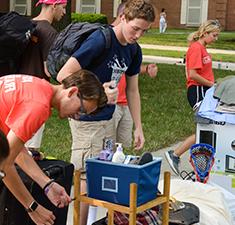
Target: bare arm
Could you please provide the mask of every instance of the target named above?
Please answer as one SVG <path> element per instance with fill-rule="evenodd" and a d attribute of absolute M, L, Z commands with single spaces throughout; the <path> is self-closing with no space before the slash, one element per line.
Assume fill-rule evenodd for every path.
<path fill-rule="evenodd" d="M 33 159 L 28 153 L 24 147 L 24 150 L 20 152 L 15 161 L 25 173 L 33 179 L 42 189 L 50 180 L 50 178 L 46 176 Z M 69 196 L 67 194 L 64 188 L 58 184 L 54 182 L 51 185 L 48 193 L 47 196 L 52 203 L 56 206 L 60 207 L 60 208 L 65 206 L 68 205 L 71 200 Z"/>
<path fill-rule="evenodd" d="M 29 206 L 34 200 L 30 193 L 29 192 L 26 188 L 19 176 L 14 165 L 15 158 L 16 158 L 19 153 L 24 147 L 24 143 L 18 138 L 15 136 L 14 132 L 10 131 L 7 136 L 8 142 L 9 140 L 10 153 L 9 157 L 7 159 L 6 166 L 4 169 L 6 173 L 6 176 L 3 181 L 8 188 L 12 193 L 19 201 L 25 208 L 28 208 Z M 29 214 L 29 215 L 33 221 L 37 224 L 44 224 L 48 223 L 52 224 L 55 217 L 52 212 L 51 212 L 40 205 L 39 205 L 35 211 L 30 213 Z"/>
<path fill-rule="evenodd" d="M 209 81 L 201 76 L 202 75 L 199 75 L 195 69 L 190 69 L 189 72 L 189 74 L 188 74 L 190 78 L 194 80 L 200 84 L 204 86 L 208 86 L 209 87 L 213 86 L 214 83 L 211 81 Z"/>
<path fill-rule="evenodd" d="M 44 62 L 44 72 L 48 77 L 52 77 L 51 76 L 47 68 L 47 65 L 45 60 Z"/>
<path fill-rule="evenodd" d="M 24 207 L 28 209 L 29 205 L 35 200 L 33 198 L 23 183 L 18 174 L 14 165 L 14 162 L 16 162 L 26 174 L 27 174 L 43 188 L 50 180 L 42 171 L 31 157 L 24 148 L 24 143 L 15 135 L 13 131 L 10 131 L 7 136 L 9 144 L 10 150 L 10 154 L 7 160 L 6 166 L 4 169 L 6 173 L 6 177 L 4 178 L 4 182 L 8 188 Z M 47 195 L 50 201 L 55 205 L 59 207 L 63 207 L 66 205 L 68 205 L 71 200 L 69 196 L 66 193 L 63 187 L 56 183 L 52 183 Z M 34 212 L 29 213 L 29 215 L 33 221 L 37 224 L 45 224 L 49 223 L 52 224 L 55 217 L 52 212 L 43 207 L 40 204 Z"/>
<path fill-rule="evenodd" d="M 128 104 L 134 123 L 135 127 L 134 136 L 135 149 L 139 149 L 143 148 L 145 139 L 144 138 L 142 127 L 141 118 L 141 107 L 139 91 L 138 84 L 138 76 L 136 75 L 134 76 L 126 76 L 127 80 L 127 86 L 126 90 L 128 102 Z"/>
<path fill-rule="evenodd" d="M 65 78 L 73 73 L 74 73 L 82 69 L 80 64 L 79 63 L 76 58 L 72 57 L 70 57 L 70 58 L 63 67 L 62 67 L 57 76 L 57 80 L 60 82 Z M 108 99 L 108 103 L 111 104 L 115 104 L 117 99 L 118 91 L 117 87 L 113 88 L 115 89 L 111 89 L 108 87 L 112 86 L 113 82 L 111 81 L 103 84 L 105 91 L 106 94 Z"/>
<path fill-rule="evenodd" d="M 76 58 L 72 57 L 69 58 L 69 59 L 61 69 L 58 74 L 57 76 L 57 80 L 60 82 L 67 77 L 73 73 L 74 73 L 80 70 L 81 68 L 81 66 L 79 62 L 78 62 Z"/>

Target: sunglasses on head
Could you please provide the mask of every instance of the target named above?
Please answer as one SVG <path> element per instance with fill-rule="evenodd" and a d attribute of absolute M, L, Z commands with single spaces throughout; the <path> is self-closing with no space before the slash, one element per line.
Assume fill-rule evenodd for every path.
<path fill-rule="evenodd" d="M 221 26 L 218 20 L 214 20 L 210 23 L 213 25 L 220 27 Z"/>

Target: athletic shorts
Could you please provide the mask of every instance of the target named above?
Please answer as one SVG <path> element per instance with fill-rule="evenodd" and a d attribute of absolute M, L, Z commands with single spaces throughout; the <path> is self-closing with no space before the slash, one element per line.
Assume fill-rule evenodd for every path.
<path fill-rule="evenodd" d="M 206 91 L 211 87 L 201 86 L 197 86 L 193 85 L 189 87 L 187 91 L 187 95 L 188 101 L 191 107 L 194 108 L 195 108 L 195 106 L 198 102 L 202 101 L 205 96 Z"/>

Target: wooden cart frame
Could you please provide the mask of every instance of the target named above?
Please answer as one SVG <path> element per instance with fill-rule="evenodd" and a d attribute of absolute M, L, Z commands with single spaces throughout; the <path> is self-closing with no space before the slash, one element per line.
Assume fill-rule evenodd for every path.
<path fill-rule="evenodd" d="M 164 187 L 163 194 L 158 195 L 156 199 L 148 202 L 137 207 L 137 184 L 134 183 L 130 184 L 130 188 L 129 207 L 108 202 L 88 197 L 87 197 L 86 193 L 80 193 L 80 180 L 81 172 L 78 170 L 76 170 L 74 176 L 74 195 L 76 199 L 74 203 L 73 218 L 73 225 L 80 225 L 80 202 L 88 203 L 88 204 L 102 207 L 107 208 L 108 212 L 108 225 L 113 225 L 114 211 L 116 211 L 129 214 L 129 225 L 136 225 L 136 214 L 140 212 L 144 211 L 158 205 L 163 204 L 162 209 L 163 207 L 162 214 L 163 212 L 162 219 L 162 225 L 168 225 L 169 221 L 169 206 L 170 184 L 170 172 L 164 172 Z"/>

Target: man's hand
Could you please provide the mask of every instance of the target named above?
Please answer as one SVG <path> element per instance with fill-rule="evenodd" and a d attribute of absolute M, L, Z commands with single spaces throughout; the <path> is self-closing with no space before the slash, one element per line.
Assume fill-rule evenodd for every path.
<path fill-rule="evenodd" d="M 37 209 L 35 211 L 31 212 L 28 213 L 30 217 L 34 222 L 37 225 L 43 225 L 47 224 L 50 225 L 54 224 L 55 217 L 52 212 L 48 210 L 40 205 L 38 205 Z"/>
<path fill-rule="evenodd" d="M 107 82 L 103 84 L 104 89 L 108 99 L 108 104 L 116 104 L 118 93 L 118 89 L 116 84 L 115 81 L 109 81 L 111 82 Z"/>
<path fill-rule="evenodd" d="M 156 77 L 158 70 L 158 66 L 157 68 L 156 64 L 148 64 L 146 68 L 146 71 L 148 75 L 152 78 Z"/>
<path fill-rule="evenodd" d="M 67 194 L 65 190 L 62 186 L 55 182 L 52 182 L 48 188 L 48 193 L 45 193 L 50 201 L 57 207 L 62 208 L 68 205 L 71 201 L 71 199 Z"/>
<path fill-rule="evenodd" d="M 142 129 L 135 129 L 134 134 L 134 146 L 136 150 L 141 150 L 139 149 L 143 148 L 145 140 Z"/>

